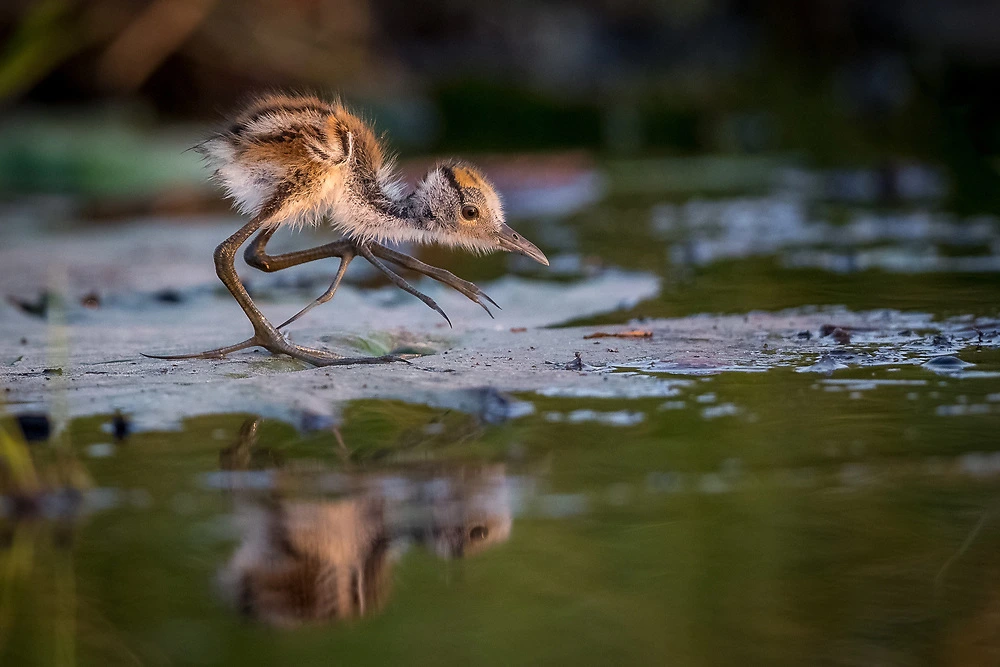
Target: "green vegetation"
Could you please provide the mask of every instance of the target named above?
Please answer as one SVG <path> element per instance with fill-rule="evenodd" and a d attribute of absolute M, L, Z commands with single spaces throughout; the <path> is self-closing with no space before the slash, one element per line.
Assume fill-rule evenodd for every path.
<path fill-rule="evenodd" d="M 235 440 L 244 415 L 191 418 L 176 432 L 140 433 L 115 448 L 114 456 L 87 461 L 96 486 L 111 491 L 114 502 L 83 520 L 69 549 L 35 538 L 32 577 L 3 589 L 15 612 L 0 651 L 4 664 L 73 664 L 53 657 L 53 615 L 74 610 L 56 629 L 80 665 L 173 664 L 177 665 L 304 664 L 327 659 L 362 664 L 664 664 L 804 664 L 823 654 L 835 664 L 879 658 L 905 663 L 944 662 L 979 653 L 970 638 L 989 618 L 998 595 L 989 556 L 1000 544 L 993 529 L 972 534 L 979 522 L 995 520 L 996 473 L 974 469 L 975 453 L 993 448 L 995 412 L 962 416 L 935 415 L 939 404 L 985 404 L 992 381 L 942 379 L 919 368 L 895 372 L 855 370 L 837 379 L 909 381 L 861 390 L 790 371 L 719 376 L 680 387 L 681 409 L 662 410 L 663 398 L 632 401 L 522 397 L 535 403 L 536 414 L 501 426 L 482 426 L 470 415 L 393 402 L 365 401 L 347 405 L 340 433 L 351 456 L 346 464 L 333 433 L 298 434 L 285 424 L 264 421 L 258 443 L 288 471 L 328 468 L 405 474 L 407 462 L 506 462 L 522 493 L 510 541 L 474 558 L 446 563 L 417 548 L 394 568 L 394 591 L 384 612 L 346 624 L 279 632 L 244 621 L 213 594 L 213 578 L 236 544 L 226 525 L 233 499 L 204 485 L 204 475 L 219 469 L 219 452 Z M 640 411 L 646 420 L 628 428 L 550 420 L 548 413 Z M 100 417 L 73 421 L 67 434 L 80 454 L 92 443 L 107 442 Z M 553 502 L 580 497 L 579 513 L 552 514 Z M 704 408 L 731 402 L 737 414 L 707 419 Z M 981 369 L 995 369 L 997 359 L 976 357 Z"/>

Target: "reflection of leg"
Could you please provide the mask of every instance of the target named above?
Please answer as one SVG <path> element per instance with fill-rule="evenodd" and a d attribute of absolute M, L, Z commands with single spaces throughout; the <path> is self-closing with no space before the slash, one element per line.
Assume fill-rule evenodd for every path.
<path fill-rule="evenodd" d="M 376 268 L 389 278 L 390 281 L 398 287 L 415 296 L 422 301 L 428 306 L 436 311 L 451 325 L 450 320 L 441 308 L 437 305 L 435 301 L 417 290 L 405 280 L 382 263 L 379 259 L 374 256 L 369 248 L 364 245 L 357 245 L 357 252 Z"/>
<path fill-rule="evenodd" d="M 449 271 L 432 266 L 408 255 L 398 252 L 376 243 L 369 245 L 372 253 L 378 257 L 436 280 L 452 288 L 461 293 L 484 308 L 491 317 L 494 317 L 487 307 L 480 299 L 484 299 L 494 306 L 500 308 L 496 303 L 477 286 L 456 276 Z"/>
<path fill-rule="evenodd" d="M 220 469 L 230 471 L 245 471 L 250 469 L 254 450 L 257 444 L 259 427 L 262 419 L 253 417 L 247 419 L 241 426 L 237 440 L 234 444 L 220 451 Z"/>
<path fill-rule="evenodd" d="M 351 453 L 346 445 L 341 433 L 339 427 L 335 427 L 332 429 L 337 443 L 337 454 L 343 464 L 350 465 Z"/>

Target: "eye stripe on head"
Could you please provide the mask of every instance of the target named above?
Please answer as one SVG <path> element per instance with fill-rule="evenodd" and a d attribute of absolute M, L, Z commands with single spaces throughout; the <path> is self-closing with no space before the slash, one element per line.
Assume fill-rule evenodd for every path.
<path fill-rule="evenodd" d="M 451 167 L 441 167 L 440 170 L 460 198 L 460 200 L 464 200 L 462 197 L 462 189 L 457 180 L 455 172 Z"/>

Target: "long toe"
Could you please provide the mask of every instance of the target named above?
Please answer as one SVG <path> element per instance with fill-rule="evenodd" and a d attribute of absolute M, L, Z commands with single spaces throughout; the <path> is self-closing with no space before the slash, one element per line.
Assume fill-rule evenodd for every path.
<path fill-rule="evenodd" d="M 345 357 L 307 348 L 296 347 L 283 353 L 311 364 L 318 367 L 355 365 L 380 364 L 398 362 L 408 363 L 404 357 L 399 355 L 385 355 L 378 357 Z"/>
<path fill-rule="evenodd" d="M 438 269 L 431 267 L 436 269 L 433 272 L 427 272 L 429 276 L 454 289 L 482 307 L 492 317 L 494 316 L 482 300 L 484 300 L 488 302 L 501 311 L 502 309 L 493 299 L 474 283 L 465 280 L 443 269 Z"/>
<path fill-rule="evenodd" d="M 495 319 L 494 315 L 489 308 L 484 302 L 484 299 L 490 303 L 499 310 L 503 310 L 484 292 L 480 291 L 474 296 L 477 298 L 469 297 L 484 309 L 491 318 Z"/>
<path fill-rule="evenodd" d="M 210 359 L 221 359 L 230 353 L 246 349 L 257 346 L 265 346 L 260 342 L 259 337 L 255 336 L 234 345 L 217 348 L 198 353 L 183 354 L 177 355 L 157 355 L 141 353 L 141 356 L 154 359 L 167 360 Z"/>

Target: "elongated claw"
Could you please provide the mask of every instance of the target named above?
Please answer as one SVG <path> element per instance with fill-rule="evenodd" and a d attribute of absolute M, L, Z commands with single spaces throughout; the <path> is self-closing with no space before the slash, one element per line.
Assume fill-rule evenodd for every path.
<path fill-rule="evenodd" d="M 491 298 L 484 292 L 477 287 L 476 289 L 479 290 L 479 295 L 487 300 L 495 307 L 499 310 L 503 309 Z"/>
<path fill-rule="evenodd" d="M 479 298 L 483 298 L 490 302 L 491 304 L 499 310 L 502 310 L 486 293 L 479 290 L 476 295 L 477 298 L 473 299 L 473 297 L 466 295 L 477 303 L 489 314 L 492 319 L 496 318 L 486 305 L 479 300 Z"/>
<path fill-rule="evenodd" d="M 448 271 L 425 263 L 408 255 L 393 250 L 374 242 L 370 247 L 371 252 L 380 258 L 429 277 L 454 289 L 482 307 L 490 316 L 494 317 L 491 311 L 480 299 L 484 299 L 498 309 L 503 310 L 491 297 L 473 283 L 465 280 Z"/>
<path fill-rule="evenodd" d="M 390 281 L 398 287 L 418 298 L 429 307 L 439 313 L 448 323 L 451 328 L 453 326 L 448 316 L 438 305 L 432 298 L 420 292 L 401 277 L 376 258 L 369 248 L 362 246 L 358 246 L 358 252 L 376 268 L 388 277 Z"/>

